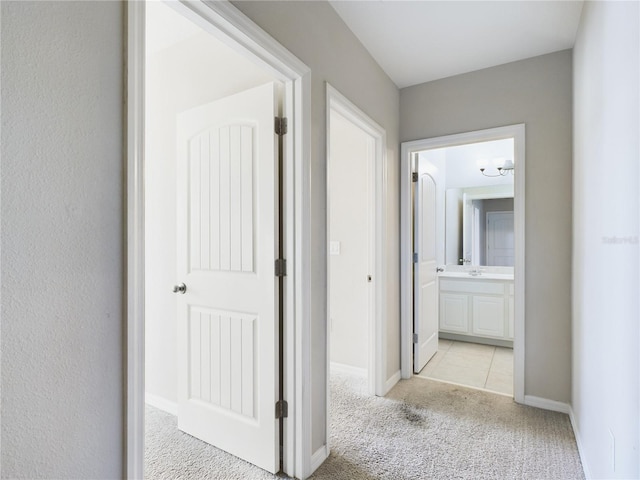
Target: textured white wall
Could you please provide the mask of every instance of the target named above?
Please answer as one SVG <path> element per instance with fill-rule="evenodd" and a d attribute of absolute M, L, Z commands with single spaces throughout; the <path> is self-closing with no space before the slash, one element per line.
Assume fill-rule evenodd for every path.
<path fill-rule="evenodd" d="M 567 50 L 402 89 L 400 95 L 401 142 L 520 123 L 526 124 L 526 297 L 525 394 L 568 403 L 571 397 L 571 258 L 572 66 L 571 51 Z"/>
<path fill-rule="evenodd" d="M 639 282 L 640 186 L 640 5 L 636 2 L 586 2 L 574 54 L 574 128 L 573 296 L 573 364 L 572 399 L 577 438 L 581 445 L 584 464 L 592 478 L 640 478 L 640 415 Z"/>
<path fill-rule="evenodd" d="M 232 3 L 306 64 L 312 70 L 311 155 L 311 249 L 313 256 L 311 261 L 312 369 L 313 384 L 312 393 L 313 422 L 312 427 L 312 447 L 314 451 L 324 445 L 326 438 L 324 413 L 325 409 L 326 393 L 323 386 L 326 378 L 326 256 L 326 127 L 325 81 L 332 85 L 387 131 L 387 280 L 390 288 L 387 294 L 387 378 L 400 369 L 399 312 L 399 206 L 398 127 L 399 119 L 398 102 L 399 94 L 397 88 L 326 1 L 233 1 Z"/>
<path fill-rule="evenodd" d="M 362 369 L 368 369 L 370 318 L 370 297 L 373 284 L 367 283 L 366 277 L 370 272 L 370 232 L 371 226 L 369 209 L 371 190 L 368 184 L 373 167 L 371 163 L 374 139 L 366 133 L 337 113 L 332 111 L 330 131 L 329 180 L 329 229 L 331 241 L 340 241 L 340 255 L 329 255 L 330 333 L 330 361 Z"/>
<path fill-rule="evenodd" d="M 123 8 L 120 2 L 2 2 L 1 7 L 1 127 L 1 279 L 2 361 L 1 454 L 2 478 L 121 478 L 123 471 L 123 336 L 124 254 L 123 215 Z"/>

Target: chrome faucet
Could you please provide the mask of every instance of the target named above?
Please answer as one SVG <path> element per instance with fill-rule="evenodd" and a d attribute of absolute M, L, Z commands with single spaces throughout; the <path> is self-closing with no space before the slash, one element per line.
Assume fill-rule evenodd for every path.
<path fill-rule="evenodd" d="M 483 270 L 478 266 L 475 266 L 471 268 L 468 271 L 471 276 L 478 276 L 482 274 Z"/>

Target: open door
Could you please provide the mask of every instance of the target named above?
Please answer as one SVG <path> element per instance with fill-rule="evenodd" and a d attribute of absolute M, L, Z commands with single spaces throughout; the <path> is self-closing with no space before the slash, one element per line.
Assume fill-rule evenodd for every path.
<path fill-rule="evenodd" d="M 277 471 L 279 464 L 279 434 L 275 411 L 278 388 L 278 321 L 277 308 L 278 290 L 274 267 L 276 257 L 278 224 L 277 141 L 274 131 L 274 118 L 277 114 L 277 85 L 267 84 L 184 112 L 177 118 L 178 199 L 178 258 L 177 262 L 178 324 L 179 386 L 178 427 L 185 432 L 273 473 Z"/>
<path fill-rule="evenodd" d="M 414 249 L 416 258 L 414 264 L 414 372 L 418 374 L 437 351 L 438 347 L 438 331 L 439 325 L 438 312 L 436 233 L 436 185 L 432 176 L 420 169 L 420 162 L 418 162 L 418 175 L 415 192 L 414 227 Z"/>

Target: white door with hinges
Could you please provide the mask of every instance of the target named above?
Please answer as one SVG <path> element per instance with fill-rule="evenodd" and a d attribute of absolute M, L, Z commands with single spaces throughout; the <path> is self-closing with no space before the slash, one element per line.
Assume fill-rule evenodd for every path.
<path fill-rule="evenodd" d="M 274 118 L 278 112 L 278 89 L 276 84 L 270 83 L 186 111 L 177 117 L 178 245 L 177 271 L 178 317 L 178 364 L 179 380 L 178 428 L 189 434 L 273 473 L 279 468 L 279 434 L 275 411 L 278 388 L 278 319 L 277 310 L 278 288 L 274 268 L 277 252 L 277 140 L 274 129 Z"/>
<path fill-rule="evenodd" d="M 417 257 L 414 263 L 414 372 L 419 373 L 438 350 L 438 331 L 439 327 L 438 312 L 436 226 L 436 184 L 432 176 L 425 172 L 421 162 L 417 162 L 419 168 L 415 191 L 414 228 L 414 247 Z"/>

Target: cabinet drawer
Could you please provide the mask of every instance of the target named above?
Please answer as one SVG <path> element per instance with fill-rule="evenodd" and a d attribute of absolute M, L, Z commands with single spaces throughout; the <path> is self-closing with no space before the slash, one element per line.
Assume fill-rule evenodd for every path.
<path fill-rule="evenodd" d="M 440 291 L 455 292 L 470 294 L 504 295 L 505 291 L 505 283 L 501 281 L 479 280 L 462 280 L 440 279 Z"/>

